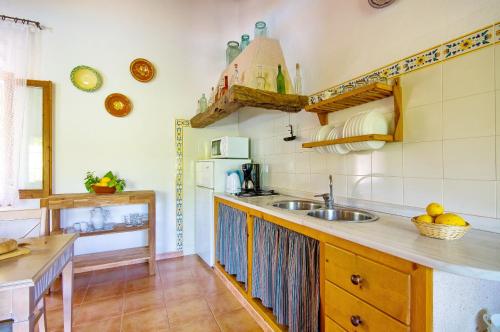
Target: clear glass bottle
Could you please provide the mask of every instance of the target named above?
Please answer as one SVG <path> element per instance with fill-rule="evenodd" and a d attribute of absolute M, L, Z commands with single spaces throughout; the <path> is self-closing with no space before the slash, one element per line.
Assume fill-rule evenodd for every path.
<path fill-rule="evenodd" d="M 240 75 L 239 76 L 238 64 L 234 64 L 234 70 L 231 76 L 231 77 L 230 81 L 229 86 L 237 85 L 241 84 Z"/>
<path fill-rule="evenodd" d="M 226 54 L 226 64 L 228 65 L 239 55 L 241 51 L 239 47 L 239 43 L 236 41 L 230 41 L 227 43 Z"/>
<path fill-rule="evenodd" d="M 208 104 L 211 105 L 215 102 L 215 89 L 212 85 L 211 92 L 209 99 Z"/>
<path fill-rule="evenodd" d="M 255 77 L 256 84 L 255 88 L 258 89 L 263 90 L 265 89 L 266 81 L 263 75 L 263 67 L 262 65 L 258 65 L 257 67 L 257 71 L 256 78 Z"/>
<path fill-rule="evenodd" d="M 255 38 L 260 37 L 267 37 L 267 28 L 266 23 L 262 21 L 259 21 L 255 23 L 255 28 L 254 35 L 255 33 Z"/>
<path fill-rule="evenodd" d="M 299 63 L 296 63 L 296 71 L 294 81 L 294 88 L 295 94 L 300 95 L 302 94 L 302 77 Z"/>
<path fill-rule="evenodd" d="M 240 49 L 242 51 L 249 45 L 250 41 L 250 36 L 248 34 L 244 34 L 241 36 Z"/>
<path fill-rule="evenodd" d="M 205 95 L 203 92 L 202 96 L 199 101 L 199 112 L 202 113 L 206 111 L 208 107 L 207 102 L 207 100 Z"/>
<path fill-rule="evenodd" d="M 278 65 L 278 73 L 276 77 L 276 89 L 278 93 L 282 94 L 286 94 L 285 80 L 284 76 L 282 72 L 281 65 Z"/>

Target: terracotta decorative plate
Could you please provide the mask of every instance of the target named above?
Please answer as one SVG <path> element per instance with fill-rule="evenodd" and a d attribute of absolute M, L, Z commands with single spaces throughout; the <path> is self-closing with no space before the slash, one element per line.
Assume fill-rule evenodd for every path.
<path fill-rule="evenodd" d="M 133 77 L 137 80 L 141 82 L 148 82 L 153 79 L 153 78 L 155 74 L 155 69 L 153 65 L 150 61 L 147 60 L 142 58 L 138 58 L 134 60 L 133 60 L 130 65 L 130 71 Z"/>
<path fill-rule="evenodd" d="M 71 72 L 70 77 L 71 81 L 75 87 L 83 91 L 88 92 L 93 92 L 99 89 L 102 85 L 102 78 L 99 72 L 93 68 L 86 66 L 82 65 L 74 68 Z"/>
<path fill-rule="evenodd" d="M 112 115 L 118 117 L 123 117 L 129 114 L 133 108 L 132 104 L 129 99 L 125 95 L 117 93 L 112 94 L 108 95 L 105 101 L 105 106 L 107 111 Z"/>

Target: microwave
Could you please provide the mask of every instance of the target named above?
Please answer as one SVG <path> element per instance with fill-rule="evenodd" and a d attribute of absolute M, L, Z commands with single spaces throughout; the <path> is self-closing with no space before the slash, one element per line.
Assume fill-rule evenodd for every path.
<path fill-rule="evenodd" d="M 221 138 L 211 139 L 211 158 L 236 159 L 249 159 L 249 138 L 245 137 L 234 137 L 226 136 Z"/>

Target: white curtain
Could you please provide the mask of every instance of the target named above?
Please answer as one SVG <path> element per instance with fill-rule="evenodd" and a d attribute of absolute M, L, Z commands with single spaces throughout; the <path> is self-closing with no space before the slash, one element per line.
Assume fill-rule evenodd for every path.
<path fill-rule="evenodd" d="M 14 206 L 18 200 L 18 191 L 20 159 L 23 133 L 23 121 L 28 105 L 28 101 L 26 85 L 26 80 L 32 73 L 33 59 L 36 55 L 33 51 L 37 32 L 34 27 L 23 24 L 0 20 L 0 207 Z"/>

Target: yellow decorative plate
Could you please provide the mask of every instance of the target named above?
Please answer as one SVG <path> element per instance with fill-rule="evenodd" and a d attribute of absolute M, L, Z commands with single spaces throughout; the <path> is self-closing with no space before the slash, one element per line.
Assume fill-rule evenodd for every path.
<path fill-rule="evenodd" d="M 127 115 L 131 112 L 132 108 L 132 104 L 128 98 L 124 95 L 119 93 L 113 93 L 108 96 L 105 101 L 105 107 L 108 112 L 112 115 L 118 117 L 123 117 Z"/>
<path fill-rule="evenodd" d="M 86 66 L 81 65 L 74 68 L 71 72 L 70 77 L 72 82 L 74 86 L 83 91 L 88 92 L 93 92 L 99 89 L 102 85 L 102 78 L 99 72 L 98 72 L 93 68 Z"/>

